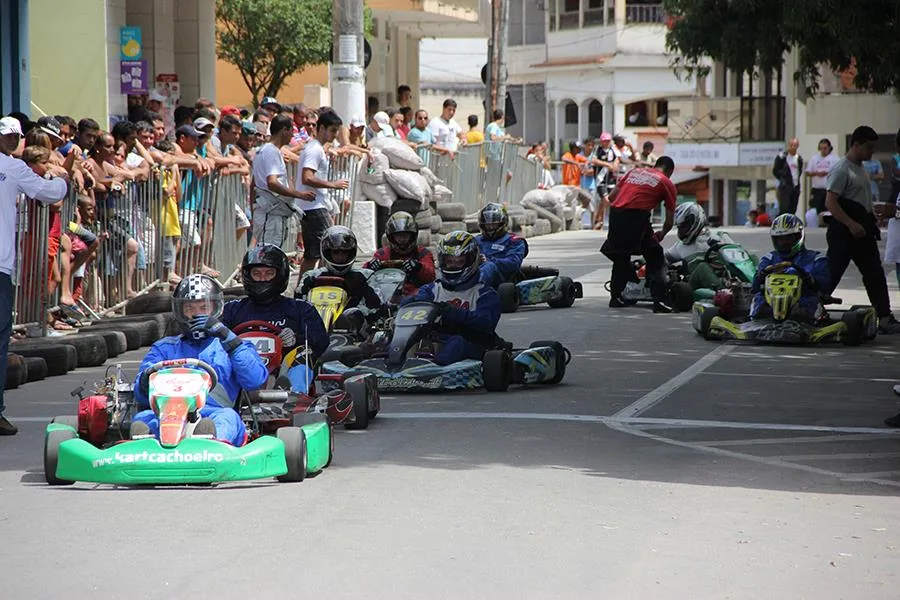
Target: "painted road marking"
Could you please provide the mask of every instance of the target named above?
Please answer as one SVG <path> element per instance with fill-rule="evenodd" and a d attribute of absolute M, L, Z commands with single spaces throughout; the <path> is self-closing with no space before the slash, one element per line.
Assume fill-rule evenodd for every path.
<path fill-rule="evenodd" d="M 722 446 L 776 445 L 782 443 L 789 442 L 793 444 L 800 443 L 826 443 L 834 441 L 869 441 L 896 438 L 897 434 L 892 432 L 895 430 L 883 430 L 882 434 L 860 434 L 828 435 L 804 437 L 776 438 L 757 438 L 729 440 L 695 441 L 696 445 Z"/>
<path fill-rule="evenodd" d="M 783 455 L 772 457 L 783 460 L 806 461 L 833 460 L 863 460 L 877 458 L 895 458 L 900 457 L 900 452 L 865 452 L 861 453 L 846 453 L 824 454 L 790 455 Z"/>
<path fill-rule="evenodd" d="M 619 418 L 636 417 L 645 412 L 688 383 L 708 368 L 732 352 L 738 346 L 728 345 L 720 345 L 671 379 L 665 382 L 630 405 L 622 409 L 612 416 Z"/>
<path fill-rule="evenodd" d="M 727 372 L 708 371 L 701 373 L 705 376 L 721 376 L 732 377 L 792 379 L 826 381 L 868 382 L 889 383 L 893 384 L 898 382 L 897 378 L 850 377 L 828 376 L 816 376 L 792 374 L 756 373 L 741 373 Z"/>

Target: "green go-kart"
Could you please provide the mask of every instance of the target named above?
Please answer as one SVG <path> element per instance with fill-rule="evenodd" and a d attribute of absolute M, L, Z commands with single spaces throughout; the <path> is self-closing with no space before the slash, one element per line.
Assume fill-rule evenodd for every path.
<path fill-rule="evenodd" d="M 178 359 L 159 362 L 148 369 L 150 406 L 159 418 L 159 438 L 144 435 L 128 440 L 127 427 L 134 412 L 134 402 L 130 393 L 122 391 L 121 378 L 102 395 L 80 398 L 78 416 L 55 417 L 46 428 L 44 448 L 44 468 L 46 482 L 51 485 L 67 485 L 77 481 L 123 485 L 207 484 L 220 482 L 275 478 L 283 482 L 301 481 L 309 474 L 317 473 L 330 464 L 333 448 L 331 426 L 324 414 L 317 412 L 295 413 L 292 425 L 278 428 L 274 435 L 264 435 L 251 425 L 248 429 L 248 443 L 238 447 L 205 435 L 194 435 L 200 411 L 206 404 L 207 395 L 217 384 L 216 372 L 209 364 L 197 359 Z M 247 401 L 247 394 L 241 394 L 242 403 Z"/>

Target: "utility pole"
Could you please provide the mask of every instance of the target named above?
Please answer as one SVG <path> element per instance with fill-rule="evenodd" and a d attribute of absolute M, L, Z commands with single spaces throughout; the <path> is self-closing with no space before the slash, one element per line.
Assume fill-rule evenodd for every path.
<path fill-rule="evenodd" d="M 352 117 L 365 118 L 364 31 L 363 0 L 335 0 L 333 4 L 333 29 L 334 33 L 332 61 L 330 72 L 331 105 L 346 125 Z"/>
<path fill-rule="evenodd" d="M 497 59 L 497 68 L 495 108 L 499 108 L 505 112 L 507 88 L 506 81 L 507 77 L 506 54 L 507 56 L 509 12 L 510 0 L 495 0 L 501 4 L 500 15 L 500 23 L 498 29 L 498 43 L 495 52 Z"/>
<path fill-rule="evenodd" d="M 500 32 L 502 13 L 502 0 L 491 0 L 492 16 L 492 29 L 489 58 L 490 58 L 489 69 L 489 78 L 487 110 L 488 116 L 485 126 L 490 119 L 490 115 L 497 106 L 497 88 L 500 77 L 498 60 L 501 53 L 500 48 Z"/>

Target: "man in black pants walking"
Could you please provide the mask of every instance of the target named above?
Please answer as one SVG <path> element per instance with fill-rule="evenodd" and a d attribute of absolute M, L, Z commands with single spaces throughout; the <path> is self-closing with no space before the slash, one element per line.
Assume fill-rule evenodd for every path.
<path fill-rule="evenodd" d="M 677 191 L 670 178 L 674 170 L 674 161 L 668 156 L 658 158 L 653 168 L 634 168 L 626 174 L 610 197 L 609 234 L 600 251 L 613 262 L 609 308 L 619 308 L 632 304 L 621 297 L 627 283 L 635 275 L 631 266 L 631 255 L 642 254 L 646 261 L 646 269 L 654 302 L 653 311 L 659 313 L 669 313 L 673 310 L 665 303 L 666 287 L 665 258 L 660 242 L 673 225 Z M 662 202 L 666 212 L 665 221 L 661 230 L 654 233 L 651 223 L 651 214 Z"/>
<path fill-rule="evenodd" d="M 826 209 L 833 214 L 827 229 L 828 258 L 833 292 L 852 260 L 860 271 L 868 297 L 879 318 L 879 332 L 885 334 L 900 333 L 900 323 L 892 316 L 887 285 L 877 241 L 881 238 L 873 208 L 868 175 L 861 163 L 872 158 L 878 135 L 870 126 L 860 126 L 852 133 L 849 152 L 833 168 L 827 179 Z"/>

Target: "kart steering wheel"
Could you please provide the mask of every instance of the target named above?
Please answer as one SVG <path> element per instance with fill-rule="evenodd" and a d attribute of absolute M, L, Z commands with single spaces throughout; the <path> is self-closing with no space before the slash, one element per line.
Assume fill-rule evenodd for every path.
<path fill-rule="evenodd" d="M 210 377 L 210 390 L 214 389 L 218 383 L 218 379 L 217 374 L 213 367 L 204 361 L 193 358 L 183 358 L 160 361 L 149 367 L 142 372 L 139 384 L 142 390 L 147 390 L 149 386 L 149 379 L 151 375 L 163 369 L 175 367 L 188 367 L 203 371 Z"/>
<path fill-rule="evenodd" d="M 232 331 L 237 335 L 248 332 L 255 331 L 277 335 L 281 333 L 282 328 L 270 322 L 261 320 L 251 320 L 238 324 Z"/>

